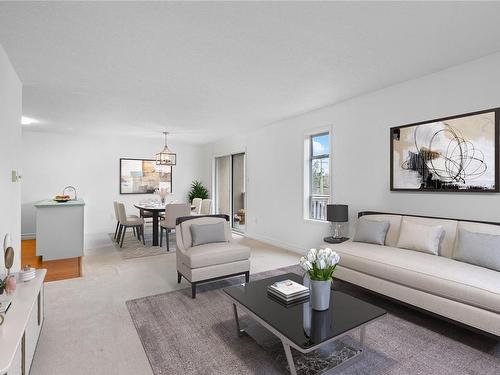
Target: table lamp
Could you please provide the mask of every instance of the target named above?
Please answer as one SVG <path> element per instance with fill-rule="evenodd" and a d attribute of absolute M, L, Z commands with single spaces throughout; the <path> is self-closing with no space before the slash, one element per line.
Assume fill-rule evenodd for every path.
<path fill-rule="evenodd" d="M 348 206 L 343 204 L 327 204 L 327 221 L 333 222 L 333 230 L 334 228 L 333 236 L 324 238 L 324 241 L 330 243 L 340 243 L 345 241 L 349 238 L 343 237 L 342 232 L 344 222 L 348 222 Z"/>

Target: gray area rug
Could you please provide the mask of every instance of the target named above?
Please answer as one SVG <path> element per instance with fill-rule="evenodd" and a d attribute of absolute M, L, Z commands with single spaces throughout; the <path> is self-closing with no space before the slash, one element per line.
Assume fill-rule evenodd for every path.
<path fill-rule="evenodd" d="M 163 294 L 127 301 L 127 306 L 155 375 L 166 374 L 287 374 L 285 357 L 279 341 L 245 314 L 241 314 L 241 323 L 251 335 L 240 337 L 236 335 L 232 307 L 222 288 L 242 281 L 240 277 L 199 286 L 196 300 L 190 298 L 190 288 Z M 364 354 L 353 362 L 328 373 L 363 374 L 500 374 L 500 360 L 497 353 L 499 345 L 497 341 L 374 295 L 345 282 L 336 280 L 333 287 L 386 309 L 389 313 L 386 317 L 370 324 L 366 330 L 366 348 Z M 295 362 L 300 374 L 317 374 L 351 356 L 359 338 L 346 336 L 342 343 L 312 354 L 312 358 L 306 358 L 293 350 Z M 293 266 L 251 276 L 251 280 L 292 272 L 300 273 L 300 268 Z"/>
<path fill-rule="evenodd" d="M 162 255 L 167 253 L 166 240 L 165 232 L 163 238 L 163 247 L 156 246 L 152 246 L 152 238 L 151 227 L 145 227 L 145 245 L 135 237 L 130 229 L 128 229 L 124 239 L 123 245 L 122 249 L 113 239 L 114 233 L 109 234 L 111 240 L 123 259 L 130 259 L 153 256 Z M 176 252 L 176 246 L 175 231 L 169 234 L 169 253 Z"/>

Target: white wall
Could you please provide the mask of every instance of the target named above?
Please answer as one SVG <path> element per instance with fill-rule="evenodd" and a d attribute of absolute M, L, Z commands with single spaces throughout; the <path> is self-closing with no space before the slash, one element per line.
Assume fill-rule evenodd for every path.
<path fill-rule="evenodd" d="M 5 52 L 0 45 L 0 245 L 2 252 L 0 258 L 0 274 L 4 273 L 3 246 L 3 239 L 6 233 L 10 233 L 15 253 L 14 272 L 20 268 L 20 237 L 21 205 L 21 190 L 19 182 L 11 182 L 11 170 L 21 170 L 20 152 L 21 136 L 22 85 Z"/>
<path fill-rule="evenodd" d="M 234 150 L 247 149 L 247 232 L 249 236 L 300 251 L 322 243 L 321 239 L 331 230 L 328 224 L 303 220 L 303 136 L 309 129 L 332 126 L 332 147 L 333 203 L 348 203 L 352 224 L 359 210 L 376 210 L 494 221 L 500 222 L 500 194 L 468 193 L 447 193 L 389 192 L 390 169 L 389 134 L 390 127 L 500 106 L 500 54 L 495 54 L 478 60 L 343 102 L 299 116 L 285 120 L 249 133 L 226 139 L 206 146 L 205 151 L 208 158 Z"/>
<path fill-rule="evenodd" d="M 112 203 L 114 199 L 126 203 L 128 214 L 138 214 L 132 204 L 148 197 L 148 195 L 119 195 L 119 161 L 120 157 L 143 158 L 152 158 L 162 147 L 162 138 L 155 139 L 116 137 L 96 137 L 42 133 L 30 131 L 23 131 L 22 142 L 23 159 L 22 214 L 22 234 L 27 235 L 35 232 L 35 212 L 33 204 L 39 200 L 51 198 L 56 194 L 60 194 L 65 186 L 72 185 L 76 187 L 78 196 L 86 200 L 85 215 L 85 233 L 94 233 L 113 232 L 116 224 Z M 177 153 L 177 165 L 173 167 L 173 199 L 180 201 L 187 201 L 187 195 L 192 179 L 204 179 L 205 167 L 202 161 L 202 147 L 169 140 L 169 147 Z"/>

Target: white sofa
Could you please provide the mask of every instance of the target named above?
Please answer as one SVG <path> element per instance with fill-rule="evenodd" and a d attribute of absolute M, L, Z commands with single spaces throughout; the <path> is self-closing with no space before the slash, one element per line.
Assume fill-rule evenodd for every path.
<path fill-rule="evenodd" d="M 368 220 L 389 221 L 390 225 L 385 241 L 385 246 L 349 241 L 336 245 L 325 244 L 339 253 L 341 259 L 334 276 L 340 279 L 461 323 L 496 336 L 500 338 L 500 272 L 490 269 L 451 259 L 455 244 L 455 239 L 458 228 L 481 233 L 500 235 L 500 225 L 493 223 L 486 223 L 416 216 L 370 212 L 363 212 L 358 215 Z M 433 255 L 417 251 L 403 249 L 395 247 L 398 241 L 402 218 L 422 224 L 443 226 L 445 232 L 441 241 L 439 255 Z"/>
<path fill-rule="evenodd" d="M 202 216 L 190 216 L 177 218 L 176 227 L 176 257 L 178 280 L 180 284 L 182 277 L 191 283 L 192 289 L 192 298 L 196 298 L 196 288 L 198 284 L 239 275 L 245 275 L 246 282 L 249 282 L 250 260 L 250 248 L 239 244 L 232 241 L 231 229 L 229 223 L 229 216 L 225 215 L 206 215 Z M 225 226 L 225 242 L 208 243 L 196 246 L 192 246 L 193 241 L 192 239 L 190 226 L 193 224 L 214 224 L 224 222 Z"/>

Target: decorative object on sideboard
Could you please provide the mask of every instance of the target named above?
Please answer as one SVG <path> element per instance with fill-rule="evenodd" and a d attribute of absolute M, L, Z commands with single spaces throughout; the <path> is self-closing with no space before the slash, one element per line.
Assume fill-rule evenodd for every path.
<path fill-rule="evenodd" d="M 336 252 L 329 248 L 322 249 L 318 250 L 313 248 L 309 250 L 308 254 L 304 257 L 301 257 L 299 264 L 306 272 L 310 280 L 310 298 L 311 308 L 318 311 L 323 311 L 329 308 L 330 304 L 331 286 L 334 271 L 340 260 L 340 256 Z"/>
<path fill-rule="evenodd" d="M 165 189 L 168 193 L 172 193 L 172 166 L 164 165 L 156 165 L 155 160 L 147 159 L 120 158 L 120 194 L 153 194 L 156 189 Z"/>
<path fill-rule="evenodd" d="M 165 141 L 164 143 L 164 147 L 162 151 L 156 154 L 156 164 L 158 165 L 162 165 L 171 166 L 176 165 L 176 154 L 169 149 L 167 143 L 167 136 L 169 133 L 165 131 L 164 133 L 163 131 Z"/>
<path fill-rule="evenodd" d="M 332 222 L 333 228 L 333 235 L 329 237 L 325 237 L 324 240 L 326 242 L 336 244 L 346 241 L 348 238 L 343 236 L 344 229 L 343 227 L 343 223 L 348 222 L 348 206 L 344 204 L 327 204 L 327 221 Z"/>
<path fill-rule="evenodd" d="M 10 234 L 6 234 L 4 238 L 4 265 L 7 271 L 7 275 L 4 279 L 0 279 L 0 294 L 1 296 L 4 292 L 8 295 L 13 294 L 16 289 L 16 279 L 15 275 L 10 275 L 10 269 L 12 268 L 14 261 L 14 250 L 11 244 L 11 239 Z"/>
<path fill-rule="evenodd" d="M 454 116 L 390 128 L 390 171 L 390 190 L 395 191 L 471 192 L 500 192 L 499 159 L 499 138 L 500 108 L 488 110 Z"/>
<path fill-rule="evenodd" d="M 19 281 L 24 282 L 30 281 L 31 280 L 35 278 L 36 274 L 36 269 L 30 266 L 31 265 L 25 265 L 19 273 Z"/>

